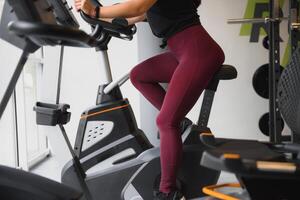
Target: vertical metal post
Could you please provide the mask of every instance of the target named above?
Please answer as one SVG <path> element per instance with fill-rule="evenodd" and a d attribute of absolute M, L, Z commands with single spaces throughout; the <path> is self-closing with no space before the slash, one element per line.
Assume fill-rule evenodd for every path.
<path fill-rule="evenodd" d="M 298 29 L 293 29 L 292 24 L 293 23 L 298 23 L 299 13 L 299 4 L 298 0 L 289 0 L 289 30 L 290 36 L 291 52 L 290 56 L 292 56 L 293 52 L 297 49 L 299 40 L 299 33 Z"/>
<path fill-rule="evenodd" d="M 280 19 L 279 21 L 280 13 L 280 0 L 270 0 L 269 5 L 270 18 L 272 19 L 269 23 L 269 39 L 270 43 L 269 54 L 269 61 L 270 65 L 269 70 L 269 108 L 270 112 L 269 125 L 269 129 L 270 141 L 276 143 L 281 143 L 280 120 L 280 115 L 278 107 L 277 94 L 277 83 L 279 79 L 280 75 Z"/>
<path fill-rule="evenodd" d="M 19 134 L 18 123 L 18 119 L 17 102 L 16 95 L 16 91 L 15 89 L 12 95 L 13 99 L 14 115 L 15 124 L 14 122 L 15 129 L 15 142 L 16 148 L 15 153 L 16 157 L 15 161 L 16 159 L 16 167 L 19 168 L 20 166 L 20 155 L 19 151 L 20 153 L 19 144 Z"/>
<path fill-rule="evenodd" d="M 61 46 L 60 55 L 59 70 L 58 76 L 57 89 L 56 100 L 56 104 L 59 104 L 60 100 L 61 83 L 62 77 L 62 72 L 63 62 L 64 50 L 64 46 Z"/>
<path fill-rule="evenodd" d="M 107 80 L 107 83 L 111 83 L 112 81 L 112 76 L 110 64 L 107 50 L 102 50 L 104 51 L 100 51 L 102 56 L 102 58 L 104 62 L 104 70 L 105 76 Z"/>

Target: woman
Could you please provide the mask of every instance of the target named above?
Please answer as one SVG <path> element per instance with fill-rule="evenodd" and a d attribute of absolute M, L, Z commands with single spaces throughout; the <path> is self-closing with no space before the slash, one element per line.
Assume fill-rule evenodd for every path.
<path fill-rule="evenodd" d="M 160 111 L 157 120 L 157 125 L 160 133 L 161 153 L 161 178 L 159 190 L 154 196 L 154 200 L 174 200 L 185 199 L 176 186 L 176 175 L 182 159 L 182 143 L 180 131 L 180 123 L 196 102 L 202 92 L 216 72 L 224 62 L 224 53 L 217 43 L 213 40 L 201 25 L 197 12 L 197 8 L 200 4 L 200 0 L 129 0 L 123 3 L 99 8 L 94 6 L 89 0 L 75 0 L 76 9 L 81 10 L 92 16 L 108 20 L 112 18 L 121 17 L 127 18 L 130 24 L 136 23 L 147 18 L 153 33 L 158 37 L 162 38 L 167 42 L 168 50 L 167 52 L 151 58 L 138 65 L 131 71 L 130 78 L 134 86 Z M 158 84 L 161 83 L 169 83 L 167 92 Z"/>

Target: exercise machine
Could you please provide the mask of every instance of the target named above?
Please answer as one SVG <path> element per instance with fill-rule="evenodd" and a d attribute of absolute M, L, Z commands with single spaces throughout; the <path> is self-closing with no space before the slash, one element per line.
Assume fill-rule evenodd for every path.
<path fill-rule="evenodd" d="M 4 200 L 4 199 L 11 200 L 42 200 L 40 199 L 47 200 L 78 200 L 82 197 L 82 193 L 73 189 L 73 188 L 67 186 L 43 177 L 20 170 L 4 166 L 0 166 L 0 198 Z"/>
<path fill-rule="evenodd" d="M 299 160 L 300 146 L 297 139 L 300 133 L 300 109 L 300 48 L 298 47 L 299 35 L 298 29 L 299 11 L 299 1 L 290 0 L 290 16 L 289 27 L 290 27 L 292 55 L 290 60 L 288 66 L 284 68 L 280 77 L 276 82 L 276 93 L 274 98 L 279 107 L 276 111 L 282 115 L 287 125 L 291 128 L 292 134 L 291 140 L 282 142 L 282 136 L 273 134 L 277 132 L 271 132 L 274 138 L 280 139 L 269 142 L 262 142 L 247 140 L 234 140 L 230 139 L 224 140 L 216 138 L 211 134 L 211 138 L 199 136 L 206 145 L 212 148 L 204 152 L 201 162 L 202 165 L 213 169 L 234 173 L 238 179 L 239 184 L 228 184 L 207 186 L 202 190 L 209 195 L 221 199 L 229 199 L 233 200 L 244 199 L 263 200 L 261 199 L 284 200 L 294 200 L 299 199 L 297 187 L 300 183 L 299 170 Z M 234 194 L 229 195 L 218 192 L 217 190 L 224 187 L 233 188 L 241 188 L 246 191 L 243 195 L 238 197 Z M 269 35 L 273 35 L 273 43 L 279 42 L 279 29 L 275 28 L 270 25 Z M 273 0 L 269 2 L 275 10 L 279 8 L 279 1 Z M 279 55 L 275 56 L 275 60 L 270 59 L 279 66 Z M 280 53 L 274 52 L 274 48 L 268 49 L 276 54 Z M 274 23 L 280 23 L 276 20 L 270 20 Z M 272 53 L 270 58 L 274 58 Z M 276 121 L 273 121 L 277 127 Z"/>
<path fill-rule="evenodd" d="M 119 86 L 128 79 L 128 74 L 120 79 L 107 85 L 103 85 L 99 87 L 96 106 L 83 112 L 80 121 L 74 149 L 71 145 L 63 126 L 70 120 L 69 105 L 65 104 L 49 104 L 38 102 L 35 108 L 37 112 L 37 123 L 41 125 L 58 125 L 61 130 L 73 158 L 65 167 L 62 173 L 62 182 L 84 192 L 85 199 L 126 199 L 125 195 L 128 188 L 133 188 L 141 199 L 152 199 L 152 195 L 154 184 L 160 173 L 159 148 L 153 147 L 149 142 L 142 131 L 137 128 L 136 122 L 128 101 L 122 97 Z M 106 73 L 112 82 L 107 52 L 107 46 L 112 37 L 130 40 L 135 32 L 135 26 L 128 26 L 125 19 L 116 19 L 111 23 L 91 18 L 81 13 L 82 17 L 92 25 L 93 32 L 89 35 L 78 29 L 66 1 L 24 0 L 25 1 L 9 0 L 10 11 L 13 10 L 16 16 L 15 20 L 9 24 L 10 31 L 32 43 L 33 47 L 23 47 L 23 54 L 3 99 L 0 106 L 1 115 L 13 90 L 28 56 L 43 45 L 56 45 L 95 48 L 99 50 L 105 62 Z M 222 66 L 221 70 L 217 73 L 207 88 L 200 114 L 198 124 L 189 126 L 183 135 L 184 145 L 184 154 L 183 163 L 178 178 L 178 184 L 189 199 L 203 195 L 199 187 L 216 182 L 219 176 L 218 171 L 208 169 L 199 165 L 202 153 L 206 148 L 199 139 L 199 133 L 210 131 L 207 124 L 214 94 L 220 80 L 230 80 L 236 78 L 237 72 L 233 66 Z M 62 14 L 72 22 L 65 20 L 58 24 L 59 20 L 55 20 Z M 27 13 L 33 15 L 32 19 L 28 19 Z M 125 156 L 119 156 L 125 152 L 130 152 Z M 8 40 L 12 44 L 16 45 L 14 41 Z M 111 166 L 104 167 L 105 163 Z"/>
<path fill-rule="evenodd" d="M 206 135 L 206 143 L 213 149 L 204 152 L 201 163 L 204 166 L 217 170 L 230 172 L 235 174 L 239 181 L 238 185 L 227 184 L 222 186 L 230 186 L 240 187 L 246 190 L 248 194 L 241 199 L 251 199 L 260 200 L 264 199 L 281 200 L 294 200 L 299 199 L 298 192 L 298 186 L 300 183 L 299 170 L 299 166 L 300 145 L 295 143 L 261 143 L 257 141 L 229 140 L 225 141 L 221 141 L 212 136 L 208 141 Z M 295 52 L 289 64 L 284 70 L 278 85 L 278 99 L 279 107 L 284 119 L 291 129 L 293 133 L 299 135 L 300 131 L 299 120 L 300 122 L 300 90 L 300 47 Z M 204 192 L 215 197 L 223 197 L 220 199 L 240 199 L 234 196 L 225 196 L 215 191 L 213 191 L 221 186 L 209 186 L 204 188 Z"/>
<path fill-rule="evenodd" d="M 113 82 L 107 52 L 109 42 L 111 38 L 116 36 L 120 38 L 120 28 L 114 27 L 114 24 L 109 24 L 99 20 L 91 18 L 83 13 L 80 13 L 84 20 L 94 27 L 101 25 L 102 32 L 100 37 L 105 41 L 96 49 L 101 53 L 104 60 L 104 70 L 110 83 L 99 87 L 96 104 L 97 105 L 83 112 L 79 124 L 74 150 L 75 157 L 64 167 L 62 174 L 62 182 L 80 189 L 83 179 L 86 184 L 92 198 L 115 199 L 126 199 L 127 191 L 135 191 L 134 199 L 153 199 L 154 181 L 160 177 L 160 165 L 159 148 L 151 145 L 142 130 L 138 129 L 133 113 L 128 100 L 123 98 L 119 87 L 128 80 L 128 74 Z M 210 99 L 203 108 L 199 120 L 202 124 L 201 126 L 192 125 L 183 133 L 184 147 L 183 163 L 178 176 L 178 183 L 187 197 L 188 198 L 198 197 L 203 195 L 198 185 L 203 185 L 207 182 L 216 182 L 220 173 L 216 171 L 209 171 L 199 165 L 203 149 L 198 136 L 199 132 L 208 131 L 210 130 L 203 124 L 207 124 L 212 99 Z M 232 79 L 236 77 L 236 72 L 234 68 L 230 66 L 224 66 L 212 82 L 210 87 L 216 90 L 216 88 L 220 79 Z M 38 117 L 38 124 L 49 125 L 49 120 L 45 114 L 45 109 L 49 109 L 49 113 L 53 112 L 51 108 L 56 107 L 53 105 L 38 103 L 35 111 L 42 113 Z M 127 21 L 118 19 L 117 23 L 128 29 Z M 76 163 L 80 164 L 82 169 L 81 173 L 83 178 L 79 178 Z M 66 135 L 61 123 L 57 123 L 61 128 L 62 132 Z M 124 39 L 131 39 L 134 31 Z M 70 114 L 63 109 L 62 116 Z M 67 108 L 69 106 L 65 105 L 61 107 Z M 114 188 L 114 192 L 111 192 L 111 188 Z M 77 162 L 73 161 L 76 159 L 80 160 Z M 206 100 L 209 92 L 207 91 Z M 212 91 L 209 96 L 212 97 Z M 131 29 L 135 29 L 134 25 Z"/>

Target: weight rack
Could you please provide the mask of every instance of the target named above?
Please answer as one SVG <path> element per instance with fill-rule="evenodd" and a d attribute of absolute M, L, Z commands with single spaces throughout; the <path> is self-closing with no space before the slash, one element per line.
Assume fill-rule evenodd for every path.
<path fill-rule="evenodd" d="M 277 92 L 277 87 L 280 76 L 280 25 L 281 21 L 285 20 L 289 21 L 289 29 L 291 48 L 291 54 L 297 49 L 300 38 L 299 30 L 300 26 L 299 19 L 299 8 L 300 0 L 289 0 L 289 18 L 279 16 L 281 11 L 280 4 L 280 0 L 269 0 L 269 17 L 265 18 L 236 19 L 232 19 L 228 20 L 228 24 L 238 24 L 249 23 L 253 24 L 258 23 L 265 23 L 268 25 L 269 47 L 269 70 L 268 74 L 269 80 L 269 121 L 269 130 L 270 142 L 277 143 L 284 141 L 290 141 L 300 143 L 300 138 L 296 138 L 294 134 L 290 136 L 283 136 L 281 130 L 280 123 L 281 125 L 281 115 L 279 111 L 278 105 Z"/>

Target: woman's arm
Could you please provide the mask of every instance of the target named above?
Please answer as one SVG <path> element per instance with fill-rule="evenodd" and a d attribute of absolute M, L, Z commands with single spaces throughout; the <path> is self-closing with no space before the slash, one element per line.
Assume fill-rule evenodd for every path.
<path fill-rule="evenodd" d="M 146 18 L 146 14 L 141 15 L 136 17 L 129 18 L 126 18 L 128 22 L 128 25 L 132 25 L 136 23 L 144 21 Z M 99 18 L 103 21 L 107 21 L 106 22 L 112 23 L 113 18 Z"/>
<path fill-rule="evenodd" d="M 129 25 L 132 25 L 136 23 L 144 21 L 146 18 L 146 14 L 144 13 L 145 14 L 136 17 L 128 18 L 127 19 Z"/>
<path fill-rule="evenodd" d="M 107 6 L 101 7 L 100 12 L 100 18 L 113 18 L 120 17 L 129 18 L 136 17 L 142 15 L 147 12 L 147 10 L 158 0 L 128 0 L 128 1 L 110 6 Z M 92 16 L 96 16 L 95 10 L 95 6 L 92 4 L 90 0 L 74 0 L 77 11 L 81 10 L 85 12 L 87 14 Z"/>

